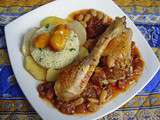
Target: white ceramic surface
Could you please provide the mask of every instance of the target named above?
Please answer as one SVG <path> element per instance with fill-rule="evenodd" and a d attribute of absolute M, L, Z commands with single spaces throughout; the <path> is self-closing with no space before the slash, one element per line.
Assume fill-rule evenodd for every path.
<path fill-rule="evenodd" d="M 113 18 L 117 16 L 124 16 L 125 14 L 110 0 L 57 0 L 57 1 L 49 3 L 34 10 L 22 16 L 5 26 L 5 32 L 7 44 L 9 55 L 14 73 L 21 88 L 27 98 L 31 104 L 34 108 L 44 120 L 89 120 L 99 118 L 112 112 L 117 109 L 128 101 L 144 88 L 145 85 L 151 80 L 158 70 L 160 65 L 159 62 L 151 48 L 140 32 L 129 18 L 127 16 L 127 25 L 132 28 L 133 32 L 133 39 L 138 47 L 145 62 L 145 67 L 143 75 L 141 76 L 136 85 L 132 87 L 124 93 L 121 94 L 111 101 L 103 106 L 100 110 L 93 114 L 82 116 L 73 116 L 75 115 L 70 116 L 62 114 L 53 107 L 48 105 L 48 104 L 38 97 L 38 93 L 36 87 L 39 82 L 34 79 L 23 67 L 23 56 L 20 50 L 20 46 L 24 33 L 31 28 L 38 26 L 40 21 L 44 18 L 51 15 L 66 18 L 68 14 L 75 10 L 89 8 L 93 8 L 102 11 L 107 14 Z"/>

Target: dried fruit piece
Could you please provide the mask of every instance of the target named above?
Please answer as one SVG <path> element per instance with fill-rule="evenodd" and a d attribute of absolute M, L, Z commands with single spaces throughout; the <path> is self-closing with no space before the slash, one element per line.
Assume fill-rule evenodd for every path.
<path fill-rule="evenodd" d="M 69 37 L 70 31 L 70 30 L 67 25 L 58 25 L 54 30 L 52 33 L 50 40 L 50 44 L 51 48 L 55 51 L 59 51 L 63 49 L 64 49 L 67 39 L 68 35 Z"/>
<path fill-rule="evenodd" d="M 34 39 L 34 44 L 36 48 L 45 48 L 48 44 L 50 36 L 49 33 L 43 33 L 39 35 Z"/>

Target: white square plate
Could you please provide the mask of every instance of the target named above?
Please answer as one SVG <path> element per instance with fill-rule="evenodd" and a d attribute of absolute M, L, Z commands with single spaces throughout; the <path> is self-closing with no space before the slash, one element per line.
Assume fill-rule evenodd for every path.
<path fill-rule="evenodd" d="M 38 26 L 40 21 L 44 18 L 48 16 L 56 16 L 66 18 L 69 13 L 76 10 L 80 9 L 93 8 L 102 11 L 113 18 L 117 16 L 126 16 L 121 10 L 121 9 L 116 6 L 115 3 L 110 0 L 58 0 L 40 7 L 22 16 L 5 26 L 5 32 L 7 44 L 9 55 L 14 73 L 21 88 L 27 98 L 35 109 L 43 119 L 48 120 L 85 120 L 89 120 L 99 118 L 112 112 L 117 109 L 128 101 L 144 88 L 145 85 L 151 80 L 158 70 L 160 66 L 159 62 L 157 58 L 149 45 L 140 32 L 129 18 L 127 16 L 127 24 L 133 31 L 133 39 L 138 47 L 143 58 L 145 62 L 145 66 L 143 75 L 141 76 L 136 85 L 132 87 L 128 90 L 115 98 L 108 103 L 103 106 L 100 110 L 93 114 L 83 116 L 65 115 L 56 110 L 54 107 L 50 106 L 44 102 L 40 97 L 39 99 L 38 93 L 36 89 L 38 82 L 24 69 L 23 64 L 23 56 L 20 50 L 20 46 L 23 36 L 30 28 Z"/>

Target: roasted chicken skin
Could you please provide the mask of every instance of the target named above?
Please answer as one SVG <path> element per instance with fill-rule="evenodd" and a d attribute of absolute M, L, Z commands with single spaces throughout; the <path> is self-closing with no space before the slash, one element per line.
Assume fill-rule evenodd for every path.
<path fill-rule="evenodd" d="M 100 37 L 99 37 L 98 41 L 95 46 L 91 53 L 90 52 L 89 56 L 82 60 L 83 61 L 76 62 L 62 69 L 56 82 L 55 83 L 55 87 L 54 85 L 55 92 L 58 98 L 64 101 L 69 101 L 77 98 L 83 92 L 86 87 L 88 82 L 94 71 L 99 62 L 100 58 L 101 57 L 109 42 L 116 37 L 123 33 L 126 29 L 126 21 L 125 23 L 126 18 L 124 17 L 121 18 L 117 17 Z"/>
<path fill-rule="evenodd" d="M 114 67 L 121 67 L 123 70 L 123 66 L 124 67 L 130 63 L 131 57 L 131 50 L 132 34 L 133 34 L 131 29 L 129 28 L 127 28 L 123 33 L 115 38 L 111 41 L 110 42 L 104 51 L 103 56 L 107 57 L 106 58 L 106 63 L 109 68 Z"/>

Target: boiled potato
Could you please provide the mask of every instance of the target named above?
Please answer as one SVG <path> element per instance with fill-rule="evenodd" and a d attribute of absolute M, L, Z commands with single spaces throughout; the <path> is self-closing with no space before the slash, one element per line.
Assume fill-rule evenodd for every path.
<path fill-rule="evenodd" d="M 32 28 L 34 29 L 29 30 L 24 36 L 22 44 L 22 48 L 21 49 L 24 56 L 28 56 L 30 53 L 30 49 L 29 51 L 30 47 L 29 49 L 30 45 L 30 42 L 32 38 L 33 35 L 37 29 L 36 28 Z"/>
<path fill-rule="evenodd" d="M 31 56 L 26 56 L 25 58 L 24 65 L 26 69 L 35 79 L 40 80 L 45 80 L 47 72 L 47 70 L 43 68 L 36 63 Z"/>
<path fill-rule="evenodd" d="M 81 46 L 86 42 L 87 36 L 86 30 L 84 26 L 79 22 L 77 21 L 73 21 L 73 22 L 69 24 L 69 26 L 77 35 L 79 39 L 79 41 Z"/>
<path fill-rule="evenodd" d="M 56 70 L 52 68 L 51 68 L 47 70 L 46 80 L 49 81 L 55 81 L 57 78 L 57 76 L 59 72 L 59 70 Z"/>
<path fill-rule="evenodd" d="M 49 17 L 48 17 L 44 19 L 40 22 L 40 25 L 43 26 L 50 25 L 48 24 L 55 25 L 65 24 L 69 23 L 65 20 L 64 19 L 53 16 Z"/>
<path fill-rule="evenodd" d="M 88 49 L 84 47 L 80 47 L 79 56 L 78 54 L 78 59 L 81 60 L 85 58 L 85 57 L 89 55 Z"/>

